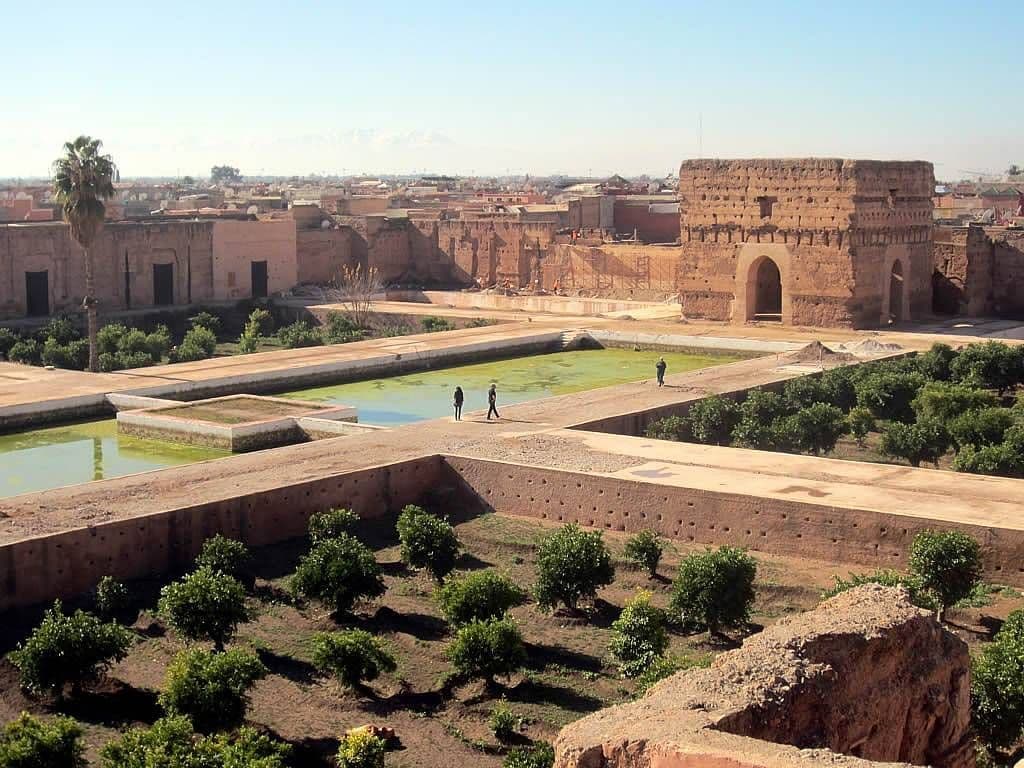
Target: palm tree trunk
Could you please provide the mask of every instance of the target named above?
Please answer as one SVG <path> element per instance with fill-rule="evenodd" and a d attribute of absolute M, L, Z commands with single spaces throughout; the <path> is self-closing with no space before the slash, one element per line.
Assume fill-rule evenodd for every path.
<path fill-rule="evenodd" d="M 89 364 L 88 368 L 90 372 L 99 372 L 97 336 L 98 332 L 98 319 L 97 304 L 95 296 L 94 274 L 92 256 L 90 249 L 86 247 L 84 255 L 85 283 L 85 292 L 84 303 L 87 319 L 87 328 L 89 352 Z"/>

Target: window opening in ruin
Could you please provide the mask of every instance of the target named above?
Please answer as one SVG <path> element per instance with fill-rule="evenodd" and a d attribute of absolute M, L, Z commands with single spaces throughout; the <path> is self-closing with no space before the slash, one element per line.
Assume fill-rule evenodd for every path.
<path fill-rule="evenodd" d="M 888 198 L 887 200 L 889 208 L 894 208 L 896 203 L 897 188 L 890 188 L 888 191 Z"/>
<path fill-rule="evenodd" d="M 781 322 L 782 316 L 782 291 L 780 271 L 776 263 L 770 257 L 763 257 L 756 266 L 755 276 L 753 320 Z"/>
<path fill-rule="evenodd" d="M 131 309 L 131 279 L 128 253 L 125 251 L 124 260 L 124 279 L 125 301 L 125 305 L 127 309 Z"/>
<path fill-rule="evenodd" d="M 760 196 L 756 198 L 756 199 L 760 207 L 760 216 L 762 219 L 771 217 L 772 215 L 773 204 L 776 202 L 776 197 Z"/>
<path fill-rule="evenodd" d="M 889 295 L 889 319 L 890 323 L 900 323 L 903 319 L 903 273 L 900 261 L 896 260 L 893 265 L 890 276 Z"/>
<path fill-rule="evenodd" d="M 267 261 L 251 261 L 251 276 L 252 298 L 264 298 L 268 296 L 268 266 Z"/>
<path fill-rule="evenodd" d="M 153 303 L 160 306 L 167 305 L 173 305 L 174 301 L 173 274 L 173 264 L 153 264 Z"/>
<path fill-rule="evenodd" d="M 45 316 L 50 314 L 49 302 L 48 271 L 25 272 L 26 288 L 26 315 L 31 316 Z"/>

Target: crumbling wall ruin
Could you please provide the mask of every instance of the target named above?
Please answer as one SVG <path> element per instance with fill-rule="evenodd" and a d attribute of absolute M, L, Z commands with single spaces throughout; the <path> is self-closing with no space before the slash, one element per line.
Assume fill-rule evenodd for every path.
<path fill-rule="evenodd" d="M 969 656 L 967 646 L 937 622 L 934 615 L 911 606 L 904 590 L 868 585 L 841 594 L 809 612 L 785 619 L 747 640 L 740 649 L 719 655 L 708 669 L 679 673 L 656 685 L 641 700 L 603 710 L 563 728 L 556 742 L 556 768 L 690 768 L 710 765 L 777 767 L 815 764 L 869 766 L 879 761 L 951 768 L 973 768 L 974 761 L 969 724 Z"/>

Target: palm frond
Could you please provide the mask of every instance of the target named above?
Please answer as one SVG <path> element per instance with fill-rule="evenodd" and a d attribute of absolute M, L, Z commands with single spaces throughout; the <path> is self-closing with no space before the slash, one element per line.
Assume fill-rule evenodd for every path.
<path fill-rule="evenodd" d="M 115 193 L 113 183 L 118 177 L 118 172 L 111 156 L 100 154 L 102 141 L 84 135 L 64 144 L 64 154 L 53 163 L 53 188 L 55 200 L 60 203 L 64 216 L 76 241 L 87 249 L 104 223 L 105 213 L 104 201 L 112 198 Z"/>

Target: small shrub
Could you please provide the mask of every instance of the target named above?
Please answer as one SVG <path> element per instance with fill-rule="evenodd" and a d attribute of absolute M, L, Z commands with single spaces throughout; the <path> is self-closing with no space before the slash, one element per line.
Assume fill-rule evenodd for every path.
<path fill-rule="evenodd" d="M 614 567 L 600 531 L 585 532 L 573 522 L 544 538 L 539 548 L 537 560 L 537 580 L 533 591 L 541 610 L 549 611 L 561 603 L 574 612 L 581 598 L 593 598 L 600 587 L 612 583 L 614 576 Z"/>
<path fill-rule="evenodd" d="M 124 658 L 133 640 L 129 631 L 115 623 L 105 623 L 95 616 L 80 610 L 71 615 L 64 613 L 59 600 L 45 613 L 42 621 L 31 634 L 9 657 L 20 673 L 22 686 L 35 694 L 51 692 L 61 695 L 69 683 L 75 691 L 84 683 L 95 679 L 113 663 Z"/>
<path fill-rule="evenodd" d="M 650 422 L 645 431 L 646 438 L 654 439 L 680 441 L 687 441 L 691 436 L 690 422 L 687 418 L 678 416 L 670 416 Z"/>
<path fill-rule="evenodd" d="M 832 587 L 823 593 L 822 599 L 828 599 L 848 590 L 866 584 L 878 584 L 890 587 L 902 587 L 907 589 L 911 602 L 918 607 L 933 611 L 938 609 L 938 603 L 932 594 L 924 588 L 920 578 L 911 574 L 904 574 L 894 570 L 881 569 L 868 573 L 852 573 L 845 579 L 838 576 L 833 577 L 835 582 Z"/>
<path fill-rule="evenodd" d="M 940 603 L 940 619 L 947 608 L 970 594 L 981 579 L 982 569 L 981 553 L 979 543 L 967 534 L 954 531 L 925 531 L 916 535 L 910 548 L 909 569 L 920 581 L 923 588 L 933 593 Z"/>
<path fill-rule="evenodd" d="M 488 719 L 489 728 L 497 740 L 501 742 L 506 742 L 510 740 L 517 734 L 521 727 L 522 719 L 515 714 L 503 697 L 493 708 Z"/>
<path fill-rule="evenodd" d="M 849 411 L 847 418 L 850 433 L 852 434 L 859 446 L 864 446 L 866 436 L 876 428 L 875 420 L 869 409 L 862 407 L 856 407 Z"/>
<path fill-rule="evenodd" d="M 912 402 L 912 407 L 918 419 L 933 418 L 944 424 L 948 425 L 959 416 L 966 413 L 996 406 L 997 400 L 993 394 L 985 390 L 963 384 L 958 384 L 939 381 L 926 384 L 919 392 Z"/>
<path fill-rule="evenodd" d="M 765 450 L 774 450 L 779 448 L 779 433 L 776 427 L 778 421 L 791 413 L 790 407 L 781 395 L 764 390 L 752 390 L 739 407 L 739 418 L 732 431 L 732 441 L 742 447 Z"/>
<path fill-rule="evenodd" d="M 196 326 L 189 330 L 185 335 L 180 345 L 173 351 L 172 362 L 186 362 L 206 359 L 212 356 L 216 347 L 216 337 L 212 331 L 202 326 Z"/>
<path fill-rule="evenodd" d="M 245 593 L 242 584 L 229 575 L 215 571 L 208 567 L 201 567 L 179 580 L 162 588 L 157 612 L 183 637 L 190 640 L 211 640 L 217 650 L 223 649 L 225 643 L 232 638 L 239 624 L 250 620 L 245 604 Z"/>
<path fill-rule="evenodd" d="M 314 513 L 310 518 L 308 526 L 308 531 L 311 541 L 315 544 L 327 539 L 335 538 L 345 534 L 350 534 L 359 522 L 361 518 L 351 510 L 342 508 L 336 509 L 332 508 L 321 512 Z"/>
<path fill-rule="evenodd" d="M 386 744 L 382 739 L 367 731 L 356 731 L 346 735 L 342 739 L 336 758 L 338 768 L 384 768 L 385 760 Z"/>
<path fill-rule="evenodd" d="M 654 659 L 636 679 L 635 697 L 642 696 L 656 683 L 676 673 L 687 669 L 708 667 L 712 658 L 710 655 L 693 657 L 661 656 Z"/>
<path fill-rule="evenodd" d="M 1019 349 L 996 341 L 989 341 L 969 345 L 961 350 L 951 365 L 951 374 L 954 381 L 988 389 L 995 389 L 1001 395 L 1007 390 L 1024 380 L 1024 360 Z"/>
<path fill-rule="evenodd" d="M 352 688 L 359 688 L 363 683 L 377 679 L 382 673 L 395 671 L 397 667 L 395 659 L 384 643 L 378 640 L 370 633 L 360 630 L 349 630 L 337 632 L 321 632 L 314 634 L 311 641 L 313 650 L 312 659 L 314 667 L 320 672 L 333 674 L 345 685 Z"/>
<path fill-rule="evenodd" d="M 273 316 L 267 309 L 257 307 L 251 311 L 248 317 L 246 325 L 253 328 L 256 334 L 262 336 L 267 336 L 272 334 L 275 328 Z"/>
<path fill-rule="evenodd" d="M 437 591 L 436 596 L 443 615 L 452 625 L 461 625 L 476 620 L 498 619 L 504 616 L 509 609 L 525 601 L 526 593 L 508 578 L 493 570 L 485 570 L 461 575 L 449 575 L 442 586 Z"/>
<path fill-rule="evenodd" d="M 320 330 L 311 326 L 307 321 L 301 320 L 278 330 L 277 335 L 280 344 L 287 348 L 302 348 L 322 345 L 324 343 Z"/>
<path fill-rule="evenodd" d="M 654 577 L 664 549 L 661 539 L 653 531 L 643 530 L 628 539 L 623 550 L 625 558 L 646 571 L 650 577 Z"/>
<path fill-rule="evenodd" d="M 519 629 L 510 618 L 484 621 L 474 621 L 460 627 L 446 650 L 446 655 L 459 675 L 471 678 L 482 678 L 489 681 L 498 675 L 507 676 L 520 669 L 527 657 Z"/>
<path fill-rule="evenodd" d="M 125 616 L 130 608 L 130 597 L 127 586 L 108 575 L 101 578 L 95 589 L 94 600 L 98 615 L 109 621 Z"/>
<path fill-rule="evenodd" d="M 787 418 L 786 432 L 794 448 L 800 451 L 817 455 L 832 452 L 838 439 L 847 431 L 847 423 L 843 413 L 839 408 L 823 402 L 819 402 L 801 409 Z"/>
<path fill-rule="evenodd" d="M 26 339 L 22 338 L 15 342 L 8 351 L 7 355 L 7 359 L 12 362 L 28 365 L 40 365 L 42 357 L 42 345 L 35 339 Z"/>
<path fill-rule="evenodd" d="M 794 412 L 818 403 L 829 403 L 829 394 L 823 382 L 821 377 L 809 376 L 802 376 L 791 380 L 786 383 L 783 390 L 783 396 L 790 410 Z"/>
<path fill-rule="evenodd" d="M 846 366 L 825 371 L 820 378 L 823 391 L 827 399 L 823 400 L 845 412 L 850 411 L 856 404 L 856 391 L 855 386 L 856 366 Z"/>
<path fill-rule="evenodd" d="M 689 412 L 689 419 L 692 431 L 693 439 L 700 443 L 718 445 L 729 445 L 731 440 L 731 434 L 740 417 L 739 406 L 732 400 L 719 395 L 712 395 L 694 403 Z"/>
<path fill-rule="evenodd" d="M 951 375 L 951 367 L 958 353 L 948 345 L 941 343 L 935 343 L 928 351 L 917 356 L 916 360 L 919 370 L 928 378 L 934 381 L 947 381 Z"/>
<path fill-rule="evenodd" d="M 925 382 L 925 378 L 918 372 L 894 372 L 883 369 L 864 376 L 856 382 L 857 400 L 858 405 L 868 408 L 877 419 L 910 423 L 915 419 L 912 403 Z"/>
<path fill-rule="evenodd" d="M 553 768 L 555 756 L 553 746 L 546 742 L 539 742 L 530 747 L 522 747 L 514 749 L 508 754 L 502 764 L 502 768 Z"/>
<path fill-rule="evenodd" d="M 991 642 L 974 659 L 971 674 L 972 723 L 976 731 L 990 748 L 1008 748 L 1014 746 L 1024 734 L 1024 611 L 1016 610 L 1011 613 Z"/>
<path fill-rule="evenodd" d="M 17 342 L 21 337 L 9 328 L 0 326 L 0 358 L 8 359 L 8 355 L 10 350 Z"/>
<path fill-rule="evenodd" d="M 66 345 L 74 341 L 81 339 L 81 335 L 74 323 L 67 315 L 58 315 L 50 318 L 46 324 L 36 332 L 36 338 L 43 343 L 48 339 L 53 339 L 57 344 Z"/>
<path fill-rule="evenodd" d="M 358 341 L 364 338 L 364 332 L 353 320 L 343 313 L 334 312 L 328 315 L 326 328 L 324 335 L 329 343 L 336 344 Z"/>
<path fill-rule="evenodd" d="M 247 692 L 259 680 L 265 677 L 268 671 L 255 655 L 241 650 L 230 650 L 223 653 L 213 653 L 199 649 L 188 649 L 177 654 L 168 667 L 163 691 L 158 699 L 169 715 L 181 714 L 189 717 L 197 730 L 207 732 L 232 727 L 242 720 L 248 705 Z"/>
<path fill-rule="evenodd" d="M 656 658 L 661 656 L 667 648 L 669 640 L 666 628 L 665 612 L 650 603 L 650 592 L 640 592 L 631 600 L 627 602 L 620 616 L 612 624 L 612 637 L 609 648 L 612 656 L 616 661 L 622 674 L 628 677 L 634 677 L 642 673 Z"/>
<path fill-rule="evenodd" d="M 83 768 L 86 764 L 84 757 L 84 747 L 81 741 L 83 731 L 73 719 L 61 717 L 45 722 L 22 711 L 19 718 L 7 724 L 0 733 L 0 766 L 7 768 Z"/>
<path fill-rule="evenodd" d="M 950 441 L 948 433 L 941 423 L 933 419 L 926 419 L 913 424 L 897 422 L 891 423 L 883 430 L 879 447 L 881 455 L 907 460 L 913 467 L 919 467 L 923 461 L 931 461 L 937 465 L 938 461 L 949 449 Z"/>
<path fill-rule="evenodd" d="M 961 449 L 954 460 L 952 468 L 956 471 L 961 472 L 1009 477 L 1024 477 L 1024 454 L 1005 443 L 997 446 L 985 446 L 978 448 L 967 446 Z"/>
<path fill-rule="evenodd" d="M 430 333 L 454 330 L 454 325 L 446 319 L 434 316 L 427 316 L 422 319 L 422 326 L 424 331 Z"/>
<path fill-rule="evenodd" d="M 218 534 L 205 540 L 195 562 L 197 568 L 207 568 L 215 572 L 219 572 L 234 578 L 244 585 L 252 583 L 254 579 L 249 569 L 252 557 L 244 542 L 238 541 Z"/>
<path fill-rule="evenodd" d="M 78 340 L 63 344 L 51 337 L 47 339 L 43 345 L 41 355 L 41 361 L 43 365 L 72 370 L 84 370 L 88 364 L 88 342 L 84 340 Z"/>
<path fill-rule="evenodd" d="M 706 629 L 713 633 L 724 627 L 746 626 L 754 599 L 754 581 L 756 574 L 756 561 L 741 549 L 724 546 L 717 549 L 688 555 L 681 563 L 673 587 L 670 609 L 673 618 L 680 621 L 684 627 L 694 630 Z"/>
<path fill-rule="evenodd" d="M 216 315 L 208 311 L 201 311 L 193 316 L 188 318 L 189 329 L 202 328 L 216 335 L 219 331 L 221 327 L 221 319 Z"/>
<path fill-rule="evenodd" d="M 409 567 L 427 569 L 438 581 L 453 569 L 459 553 L 460 543 L 451 525 L 444 520 L 414 505 L 407 505 L 400 514 L 397 523 L 397 529 L 401 545 L 401 558 Z"/>
<path fill-rule="evenodd" d="M 259 349 L 260 338 L 258 335 L 251 333 L 247 327 L 239 337 L 238 344 L 239 353 L 244 354 L 250 354 L 255 352 Z"/>
<path fill-rule="evenodd" d="M 497 324 L 496 320 L 485 318 L 473 318 L 467 323 L 467 327 L 471 328 L 488 327 Z"/>
<path fill-rule="evenodd" d="M 350 535 L 343 534 L 336 537 L 318 542 L 300 561 L 292 581 L 292 588 L 299 594 L 311 599 L 316 599 L 328 605 L 337 613 L 346 613 L 360 600 L 379 596 L 385 591 L 380 568 L 371 550 Z"/>
<path fill-rule="evenodd" d="M 952 421 L 949 426 L 949 433 L 954 444 L 958 446 L 972 445 L 978 447 L 1002 444 L 1006 431 L 1016 422 L 1012 413 L 1008 408 L 992 407 L 963 413 Z"/>

